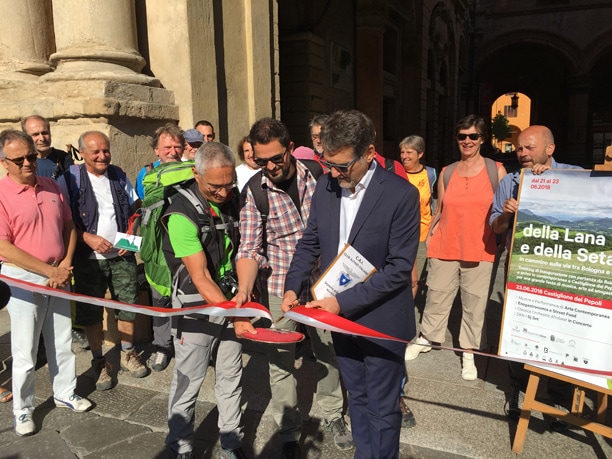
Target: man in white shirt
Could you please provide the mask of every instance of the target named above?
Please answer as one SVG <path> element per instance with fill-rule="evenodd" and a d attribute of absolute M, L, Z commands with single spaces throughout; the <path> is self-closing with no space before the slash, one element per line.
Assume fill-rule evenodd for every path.
<path fill-rule="evenodd" d="M 140 200 L 123 170 L 111 164 L 110 140 L 106 135 L 97 131 L 87 131 L 79 137 L 79 150 L 85 164 L 71 167 L 58 182 L 62 191 L 70 203 L 77 232 L 77 244 L 74 260 L 74 292 L 102 298 L 108 287 L 114 300 L 134 304 L 137 300 L 137 282 L 136 261 L 133 253 L 115 248 L 113 244 L 118 232 L 127 233 L 129 218 L 135 209 L 140 206 Z M 93 355 L 92 366 L 96 375 L 96 389 L 107 390 L 112 387 L 111 369 L 104 357 L 102 349 L 103 333 L 103 308 L 80 302 L 77 305 L 75 323 L 84 327 Z M 128 372 L 134 377 L 144 377 L 148 370 L 140 361 L 140 357 L 135 351 L 133 343 L 135 312 L 116 311 L 117 325 L 121 340 L 121 369 Z"/>

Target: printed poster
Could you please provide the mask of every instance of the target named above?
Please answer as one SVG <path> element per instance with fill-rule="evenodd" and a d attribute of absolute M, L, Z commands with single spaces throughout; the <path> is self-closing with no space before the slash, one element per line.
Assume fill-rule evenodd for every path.
<path fill-rule="evenodd" d="M 535 176 L 528 170 L 523 172 L 519 194 L 519 209 L 515 220 L 514 237 L 511 250 L 499 355 L 533 360 L 538 366 L 604 387 L 612 388 L 612 176 L 609 172 L 565 170 L 550 170 Z"/>

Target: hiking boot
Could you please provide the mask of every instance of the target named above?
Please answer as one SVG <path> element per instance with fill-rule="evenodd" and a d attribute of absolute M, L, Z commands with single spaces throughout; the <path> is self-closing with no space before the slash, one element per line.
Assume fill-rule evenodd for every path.
<path fill-rule="evenodd" d="M 132 377 L 137 378 L 141 378 L 147 375 L 147 370 L 146 366 L 142 364 L 140 359 L 140 355 L 136 353 L 132 348 L 131 350 L 127 351 L 121 351 L 121 357 L 120 362 L 121 370 L 129 372 Z"/>
<path fill-rule="evenodd" d="M 463 365 L 461 375 L 462 378 L 467 381 L 472 381 L 477 379 L 477 369 L 474 362 L 474 354 L 463 352 Z"/>
<path fill-rule="evenodd" d="M 70 409 L 75 412 L 85 412 L 92 408 L 92 403 L 85 398 L 83 398 L 78 395 L 74 393 L 68 398 L 64 399 L 54 398 L 55 403 L 56 407 L 65 407 Z"/>
<path fill-rule="evenodd" d="M 36 426 L 33 420 L 32 415 L 28 413 L 25 413 L 14 417 L 14 427 L 15 433 L 19 436 L 28 436 L 33 435 L 36 431 Z"/>
<path fill-rule="evenodd" d="M 419 354 L 422 353 L 430 352 L 431 350 L 430 342 L 426 339 L 422 337 L 418 337 L 416 341 L 412 344 L 408 345 L 405 352 L 405 360 L 408 361 L 416 359 Z"/>
<path fill-rule="evenodd" d="M 300 447 L 298 441 L 290 441 L 288 442 L 283 442 L 281 453 L 281 459 L 300 459 Z"/>
<path fill-rule="evenodd" d="M 104 357 L 92 359 L 91 364 L 93 369 L 96 382 L 96 390 L 102 391 L 111 389 L 112 385 L 112 379 L 111 374 L 112 370 L 111 366 Z"/>
<path fill-rule="evenodd" d="M 342 417 L 338 417 L 329 422 L 326 422 L 325 429 L 331 432 L 334 436 L 334 443 L 337 449 L 342 451 L 351 449 L 354 445 L 352 434 L 348 431 L 346 423 Z"/>
<path fill-rule="evenodd" d="M 222 448 L 221 452 L 220 453 L 220 459 L 247 459 L 247 456 L 244 451 L 242 447 L 239 447 L 239 448 L 232 450 Z"/>
<path fill-rule="evenodd" d="M 412 412 L 408 406 L 406 402 L 407 397 L 403 396 L 400 396 L 399 401 L 400 410 L 402 415 L 401 428 L 410 428 L 416 426 L 416 421 Z"/>
<path fill-rule="evenodd" d="M 72 342 L 78 344 L 81 350 L 88 350 L 91 348 L 90 347 L 86 334 L 81 330 L 73 328 L 72 331 Z"/>
<path fill-rule="evenodd" d="M 151 370 L 158 372 L 165 370 L 169 363 L 170 357 L 168 352 L 164 350 L 158 350 L 153 357 L 151 361 Z"/>

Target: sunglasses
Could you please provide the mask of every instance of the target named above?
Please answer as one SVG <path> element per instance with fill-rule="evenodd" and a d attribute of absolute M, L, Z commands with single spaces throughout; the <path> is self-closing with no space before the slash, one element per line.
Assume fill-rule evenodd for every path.
<path fill-rule="evenodd" d="M 35 163 L 38 156 L 37 153 L 32 153 L 21 157 L 15 158 L 11 158 L 5 157 L 5 160 L 7 160 L 11 162 L 17 166 L 17 167 L 22 168 L 24 164 L 24 161 L 27 159 L 29 163 Z"/>
<path fill-rule="evenodd" d="M 333 163 L 326 161 L 320 157 L 319 161 L 323 166 L 329 169 L 333 168 L 337 170 L 338 172 L 342 173 L 346 173 L 351 166 L 359 159 L 359 157 L 355 158 L 347 163 L 343 164 L 339 164 Z"/>
<path fill-rule="evenodd" d="M 278 154 L 269 158 L 255 158 L 254 156 L 253 160 L 258 166 L 263 167 L 267 166 L 268 162 L 272 162 L 276 165 L 280 165 L 284 163 L 284 158 L 288 150 L 287 149 L 282 153 Z"/>
<path fill-rule="evenodd" d="M 462 141 L 469 137 L 470 140 L 474 141 L 478 140 L 481 136 L 481 134 L 475 133 L 467 134 L 461 133 L 456 135 L 457 140 Z"/>

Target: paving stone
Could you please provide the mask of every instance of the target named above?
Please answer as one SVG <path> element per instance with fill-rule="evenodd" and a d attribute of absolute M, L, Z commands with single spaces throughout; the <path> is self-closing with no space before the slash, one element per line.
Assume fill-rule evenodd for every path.
<path fill-rule="evenodd" d="M 69 427 L 61 431 L 62 436 L 75 453 L 82 457 L 113 445 L 123 444 L 147 433 L 151 433 L 150 429 L 146 427 L 133 424 L 117 419 L 99 416 L 101 417 L 92 418 L 79 422 L 75 422 Z M 122 449 L 117 449 L 115 454 Z"/>
<path fill-rule="evenodd" d="M 17 440 L 10 443 L 3 443 L 0 452 L 0 457 L 4 459 L 39 459 L 43 458 L 48 459 L 65 459 L 77 457 L 70 447 L 65 441 L 59 432 L 51 430 L 46 430 L 29 437 L 18 437 L 13 434 Z"/>

